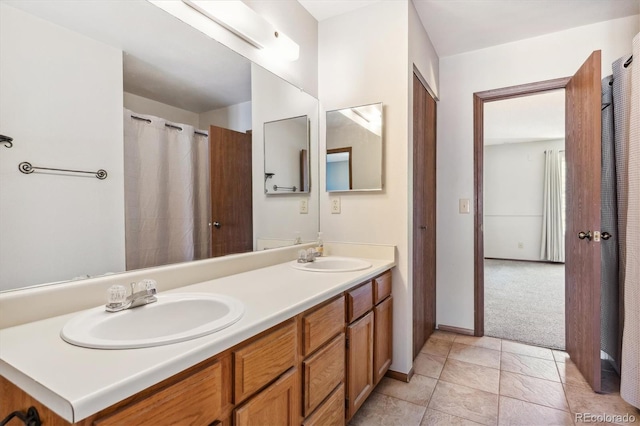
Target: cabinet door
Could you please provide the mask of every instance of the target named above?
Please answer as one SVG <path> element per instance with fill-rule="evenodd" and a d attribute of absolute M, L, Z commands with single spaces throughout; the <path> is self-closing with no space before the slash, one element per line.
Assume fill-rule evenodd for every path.
<path fill-rule="evenodd" d="M 347 419 L 351 418 L 370 394 L 373 388 L 373 361 L 374 339 L 374 323 L 373 312 L 370 312 L 359 320 L 351 324 L 347 328 L 347 337 L 348 341 L 347 358 L 347 408 L 348 412 Z"/>
<path fill-rule="evenodd" d="M 243 405 L 235 410 L 234 415 L 234 426 L 254 425 L 259 426 L 267 425 L 290 426 L 298 424 L 300 420 L 299 385 L 299 376 L 297 368 L 293 368 L 274 383 L 250 399 Z"/>
<path fill-rule="evenodd" d="M 392 297 L 390 296 L 374 307 L 374 383 L 378 384 L 388 369 L 392 361 Z"/>

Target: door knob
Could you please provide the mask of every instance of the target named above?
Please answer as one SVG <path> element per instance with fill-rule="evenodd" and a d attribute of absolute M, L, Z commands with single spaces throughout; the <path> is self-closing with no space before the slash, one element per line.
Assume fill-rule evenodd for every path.
<path fill-rule="evenodd" d="M 426 226 L 420 226 L 419 229 L 424 230 L 426 230 Z"/>
<path fill-rule="evenodd" d="M 222 226 L 221 225 L 219 222 L 215 221 L 214 223 L 213 221 L 213 226 L 218 229 Z"/>
<path fill-rule="evenodd" d="M 611 238 L 612 236 L 611 234 L 605 231 L 601 233 L 601 237 L 603 240 L 607 240 Z"/>
<path fill-rule="evenodd" d="M 581 232 L 578 233 L 578 238 L 582 240 L 585 239 L 589 240 L 589 242 L 592 238 L 592 234 L 591 231 L 587 231 L 586 233 L 581 231 Z"/>

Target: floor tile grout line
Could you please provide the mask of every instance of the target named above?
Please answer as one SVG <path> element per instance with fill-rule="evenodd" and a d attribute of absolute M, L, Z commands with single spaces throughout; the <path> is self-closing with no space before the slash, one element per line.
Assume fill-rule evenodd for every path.
<path fill-rule="evenodd" d="M 445 411 L 439 410 L 441 409 L 429 408 L 429 407 L 426 409 L 430 410 L 445 414 L 449 416 L 457 418 L 466 420 L 472 422 L 476 424 L 482 425 L 482 423 L 477 422 L 471 419 L 457 415 L 452 414 Z M 426 411 L 425 414 L 426 416 Z"/>
<path fill-rule="evenodd" d="M 558 362 L 552 357 L 551 359 L 538 356 L 520 353 L 506 350 L 502 350 L 502 352 L 510 353 L 510 354 L 526 356 L 533 358 L 545 360 L 554 362 Z"/>
<path fill-rule="evenodd" d="M 574 413 L 570 410 L 563 410 L 555 407 L 551 407 L 540 403 L 526 400 L 518 398 L 513 396 L 507 395 L 502 395 L 501 393 L 500 397 L 508 398 L 534 405 L 545 408 L 551 409 L 557 411 L 558 411 L 572 415 Z"/>

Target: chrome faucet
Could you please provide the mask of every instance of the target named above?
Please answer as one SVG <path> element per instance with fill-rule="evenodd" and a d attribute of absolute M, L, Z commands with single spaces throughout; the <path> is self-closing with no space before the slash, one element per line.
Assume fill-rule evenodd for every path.
<path fill-rule="evenodd" d="M 131 294 L 127 297 L 127 291 L 124 285 L 116 285 L 112 286 L 107 290 L 108 296 L 108 302 L 105 306 L 106 312 L 116 312 L 137 307 L 151 303 L 156 302 L 157 285 L 156 280 L 146 279 L 136 283 L 131 283 Z"/>

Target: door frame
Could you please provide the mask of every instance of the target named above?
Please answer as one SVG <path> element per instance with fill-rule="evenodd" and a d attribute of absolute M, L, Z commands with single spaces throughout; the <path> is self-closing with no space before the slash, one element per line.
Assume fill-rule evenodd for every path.
<path fill-rule="evenodd" d="M 473 93 L 474 111 L 474 236 L 474 335 L 480 337 L 484 335 L 484 248 L 483 225 L 483 174 L 484 166 L 483 162 L 484 136 L 484 103 L 527 96 L 565 88 L 571 77 L 554 79 Z"/>

